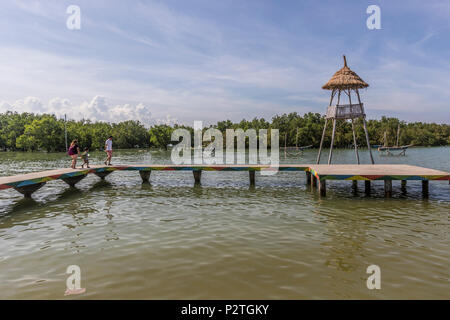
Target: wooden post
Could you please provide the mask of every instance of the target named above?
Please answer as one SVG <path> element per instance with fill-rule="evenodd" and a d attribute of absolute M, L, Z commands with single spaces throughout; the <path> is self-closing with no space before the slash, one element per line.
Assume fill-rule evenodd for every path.
<path fill-rule="evenodd" d="M 314 189 L 317 185 L 317 181 L 316 177 L 312 174 L 311 175 L 311 184 Z"/>
<path fill-rule="evenodd" d="M 385 190 L 385 197 L 391 197 L 392 195 L 392 180 L 384 180 Z"/>
<path fill-rule="evenodd" d="M 369 180 L 365 180 L 365 192 L 367 195 L 371 193 L 371 181 Z"/>
<path fill-rule="evenodd" d="M 195 182 L 195 184 L 201 184 L 201 175 L 202 171 L 200 170 L 194 170 L 193 173 L 194 178 Z"/>
<path fill-rule="evenodd" d="M 423 197 L 426 197 L 427 199 L 429 192 L 429 181 L 427 180 L 422 180 L 422 189 Z"/>
<path fill-rule="evenodd" d="M 357 192 L 358 190 L 358 181 L 356 180 L 352 180 L 352 188 L 353 192 Z"/>
<path fill-rule="evenodd" d="M 311 172 L 309 171 L 305 171 L 306 177 L 306 183 L 307 185 L 311 185 Z"/>
<path fill-rule="evenodd" d="M 401 188 L 402 192 L 406 192 L 406 190 L 407 180 L 401 180 Z"/>
<path fill-rule="evenodd" d="M 149 182 L 150 177 L 151 173 L 151 170 L 139 170 L 139 173 L 142 179 L 142 182 L 145 183 L 145 182 Z"/>
<path fill-rule="evenodd" d="M 363 117 L 363 123 L 366 139 L 367 145 L 368 147 L 371 160 L 371 163 L 374 164 L 374 162 L 371 148 L 370 143 L 369 137 L 368 133 L 365 118 L 365 114 Z M 358 89 L 354 90 L 356 91 L 358 99 L 358 101 L 362 108 L 362 106 L 361 101 Z"/>
<path fill-rule="evenodd" d="M 250 184 L 251 186 L 255 186 L 255 171 L 253 170 L 249 170 L 249 176 Z"/>
<path fill-rule="evenodd" d="M 321 196 L 325 197 L 326 195 L 326 181 L 325 179 L 323 180 L 318 180 L 319 188 L 319 192 L 320 196 Z"/>
<path fill-rule="evenodd" d="M 324 127 L 322 135 L 320 144 L 319 149 L 318 155 L 316 163 L 319 164 L 320 162 L 321 152 L 325 135 L 327 126 L 328 119 L 326 117 Z M 329 106 L 333 105 L 332 104 L 333 99 L 336 92 L 336 91 L 337 90 L 333 89 L 331 94 Z"/>

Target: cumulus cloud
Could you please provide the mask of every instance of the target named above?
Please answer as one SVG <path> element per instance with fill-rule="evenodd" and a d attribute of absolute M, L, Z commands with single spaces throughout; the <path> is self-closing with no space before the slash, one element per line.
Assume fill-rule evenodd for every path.
<path fill-rule="evenodd" d="M 41 100 L 35 97 L 27 97 L 11 103 L 4 101 L 0 103 L 0 112 L 12 111 L 23 112 L 45 113 L 54 114 L 58 117 L 62 117 L 66 114 L 68 118 L 77 120 L 86 119 L 93 121 L 118 122 L 130 120 L 138 120 L 147 127 L 155 123 L 162 123 L 173 124 L 177 120 L 168 115 L 163 119 L 152 119 L 152 114 L 149 106 L 143 103 L 133 104 L 122 104 L 110 105 L 107 101 L 106 97 L 97 95 L 89 101 L 85 101 L 78 105 L 73 103 L 69 100 L 64 98 L 56 98 L 50 99 L 48 103 L 44 104 Z"/>
<path fill-rule="evenodd" d="M 168 114 L 163 118 L 157 119 L 155 120 L 156 124 L 161 125 L 161 124 L 170 125 L 174 125 L 178 123 L 178 119 L 172 117 L 172 116 Z"/>

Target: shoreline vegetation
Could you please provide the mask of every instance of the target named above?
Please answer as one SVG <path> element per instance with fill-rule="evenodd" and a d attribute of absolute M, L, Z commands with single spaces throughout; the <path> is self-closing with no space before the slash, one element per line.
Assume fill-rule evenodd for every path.
<path fill-rule="evenodd" d="M 193 137 L 193 127 L 182 125 L 172 125 L 158 124 L 147 128 L 138 121 L 130 120 L 118 123 L 94 122 L 87 120 L 70 120 L 65 123 L 63 119 L 59 119 L 54 115 L 46 114 L 20 113 L 8 111 L 0 114 L 0 151 L 36 151 L 61 152 L 66 150 L 65 141 L 65 124 L 67 131 L 67 138 L 69 142 L 76 138 L 81 146 L 88 147 L 92 150 L 102 149 L 108 136 L 113 135 L 115 149 L 145 148 L 161 148 L 166 149 L 169 144 L 178 142 L 171 141 L 171 133 L 178 128 L 184 128 L 190 131 Z M 310 146 L 318 148 L 325 121 L 325 117 L 318 113 L 307 113 L 302 116 L 294 112 L 289 114 L 275 115 L 270 122 L 262 118 L 237 122 L 233 122 L 229 120 L 218 122 L 203 129 L 216 128 L 222 132 L 224 139 L 226 129 L 255 129 L 257 133 L 261 129 L 279 129 L 279 147 L 292 147 Z M 398 126 L 400 126 L 399 145 L 428 146 L 450 146 L 450 125 L 446 124 L 415 122 L 408 123 L 395 118 L 383 117 L 379 120 L 367 120 L 367 124 L 371 145 L 378 145 L 383 144 L 383 135 L 387 133 L 387 141 L 391 146 L 395 143 Z M 352 146 L 353 138 L 350 122 L 338 121 L 334 146 L 343 148 Z M 360 147 L 366 147 L 363 128 L 360 119 L 355 120 L 357 139 Z M 327 134 L 324 143 L 325 147 L 330 144 L 331 134 Z M 332 133 L 330 124 L 326 130 Z"/>

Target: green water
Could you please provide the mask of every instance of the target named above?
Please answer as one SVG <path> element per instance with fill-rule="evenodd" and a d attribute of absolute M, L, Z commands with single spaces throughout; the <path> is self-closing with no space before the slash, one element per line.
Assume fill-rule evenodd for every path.
<path fill-rule="evenodd" d="M 450 187 L 446 181 L 430 182 L 429 199 L 422 199 L 420 182 L 409 181 L 406 194 L 401 192 L 399 182 L 394 182 L 392 199 L 385 199 L 382 182 L 375 182 L 372 195 L 366 198 L 361 184 L 359 193 L 353 194 L 350 182 L 327 182 L 327 198 L 321 198 L 305 185 L 305 173 L 287 172 L 271 176 L 256 176 L 256 188 L 249 188 L 247 172 L 203 172 L 201 186 L 194 186 L 192 172 L 151 172 L 151 184 L 142 184 L 138 172 L 114 172 L 103 182 L 92 174 L 71 189 L 62 181 L 49 182 L 28 200 L 12 189 L 0 191 L 0 298 L 39 298 L 63 299 L 67 280 L 66 267 L 77 264 L 81 269 L 81 285 L 87 292 L 67 299 L 97 298 L 114 299 L 227 299 L 412 298 L 450 299 L 450 250 L 448 235 L 450 204 Z M 4 153 L 0 154 L 0 175 L 4 176 L 69 166 L 68 157 L 63 154 L 25 153 Z M 450 171 L 450 148 L 409 148 L 406 157 L 380 157 L 375 150 L 375 163 L 406 163 Z M 169 163 L 169 152 L 124 150 L 115 152 L 114 164 L 137 163 Z M 381 290 L 368 290 L 366 268 L 373 263 L 381 267 Z M 289 156 L 281 161 L 287 163 L 313 163 L 318 150 L 307 150 L 300 156 Z M 354 163 L 354 152 L 350 150 L 337 150 L 333 157 L 335 163 Z M 92 163 L 100 163 L 104 154 L 91 152 Z M 362 163 L 369 163 L 366 149 L 361 153 Z"/>

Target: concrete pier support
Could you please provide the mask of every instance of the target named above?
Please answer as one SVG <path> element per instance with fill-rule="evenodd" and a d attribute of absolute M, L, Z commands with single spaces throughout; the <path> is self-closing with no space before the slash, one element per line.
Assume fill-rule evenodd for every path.
<path fill-rule="evenodd" d="M 200 170 L 194 170 L 193 173 L 194 178 L 195 182 L 195 184 L 201 184 L 201 177 L 202 171 Z"/>
<path fill-rule="evenodd" d="M 41 183 L 34 184 L 13 188 L 17 191 L 24 195 L 24 197 L 29 198 L 31 198 L 32 193 L 33 193 L 42 187 L 45 183 L 46 182 L 43 182 Z"/>
<path fill-rule="evenodd" d="M 151 173 L 151 170 L 139 170 L 139 173 L 141 177 L 143 183 L 148 182 L 149 182 L 150 177 Z"/>
<path fill-rule="evenodd" d="M 309 171 L 305 171 L 306 177 L 306 183 L 307 185 L 311 185 L 311 172 Z"/>
<path fill-rule="evenodd" d="M 109 175 L 112 171 L 103 171 L 99 172 L 94 172 L 94 174 L 103 180 L 105 179 L 105 177 Z"/>
<path fill-rule="evenodd" d="M 365 194 L 369 195 L 371 192 L 371 181 L 369 180 L 365 180 Z"/>
<path fill-rule="evenodd" d="M 318 180 L 318 182 L 319 192 L 320 196 L 325 197 L 326 195 L 326 180 Z"/>
<path fill-rule="evenodd" d="M 428 198 L 429 192 L 429 181 L 427 180 L 422 180 L 422 191 L 423 197 Z"/>
<path fill-rule="evenodd" d="M 386 197 L 390 198 L 392 195 L 392 180 L 384 180 L 385 196 Z"/>
<path fill-rule="evenodd" d="M 81 174 L 83 175 L 71 176 L 73 177 L 62 178 L 63 181 L 67 183 L 70 187 L 74 187 L 76 183 L 77 183 L 83 179 L 88 175 L 86 174 Z"/>
<path fill-rule="evenodd" d="M 255 173 L 257 172 L 253 171 L 250 170 L 249 173 L 249 178 L 250 184 L 251 186 L 255 186 Z"/>

